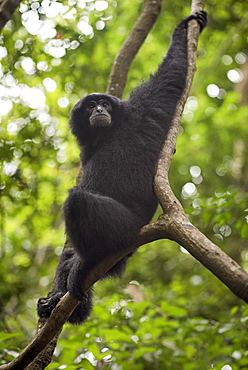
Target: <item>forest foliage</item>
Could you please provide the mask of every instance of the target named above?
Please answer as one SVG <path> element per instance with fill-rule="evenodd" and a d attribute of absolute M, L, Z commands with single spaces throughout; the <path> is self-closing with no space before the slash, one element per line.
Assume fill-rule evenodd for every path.
<path fill-rule="evenodd" d="M 105 91 L 114 57 L 142 9 L 143 1 L 113 0 L 85 1 L 81 0 L 57 1 L 23 1 L 5 28 L 0 39 L 0 109 L 1 207 L 0 328 L 1 364 L 11 360 L 32 337 L 36 327 L 36 303 L 38 298 L 46 295 L 52 284 L 54 273 L 65 240 L 62 207 L 68 191 L 75 183 L 79 162 L 79 150 L 68 128 L 69 111 L 79 99 L 89 93 Z M 247 334 L 248 308 L 206 269 L 182 248 L 169 240 L 161 240 L 141 247 L 129 263 L 128 269 L 122 279 L 100 282 L 95 285 L 95 305 L 91 319 L 81 327 L 66 325 L 57 346 L 53 363 L 47 368 L 86 369 L 100 368 L 121 369 L 181 369 L 239 369 L 248 367 L 248 343 Z M 248 152 L 248 59 L 248 17 L 246 1 L 226 0 L 224 4 L 215 0 L 208 0 L 205 5 L 209 15 L 209 24 L 200 37 L 198 51 L 197 69 L 192 89 L 185 108 L 175 154 L 170 170 L 171 186 L 194 225 L 248 271 Z M 138 54 L 131 68 L 124 97 L 139 83 L 155 71 L 168 47 L 172 31 L 180 19 L 190 13 L 190 1 L 164 1 L 162 13 Z"/>

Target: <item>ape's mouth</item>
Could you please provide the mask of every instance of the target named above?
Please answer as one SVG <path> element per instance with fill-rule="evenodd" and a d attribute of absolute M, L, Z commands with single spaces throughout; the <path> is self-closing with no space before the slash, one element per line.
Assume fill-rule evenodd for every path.
<path fill-rule="evenodd" d="M 111 117 L 105 114 L 100 113 L 91 118 L 90 122 L 91 126 L 96 127 L 107 127 L 111 126 Z"/>
<path fill-rule="evenodd" d="M 97 117 L 102 116 L 108 117 L 108 115 L 104 113 L 97 113 L 96 115 Z"/>

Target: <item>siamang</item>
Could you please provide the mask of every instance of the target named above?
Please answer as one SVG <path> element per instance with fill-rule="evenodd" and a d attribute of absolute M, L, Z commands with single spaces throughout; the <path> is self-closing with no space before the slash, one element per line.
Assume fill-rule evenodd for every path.
<path fill-rule="evenodd" d="M 133 91 L 129 99 L 122 101 L 113 96 L 94 93 L 80 100 L 71 111 L 70 125 L 72 132 L 76 137 L 81 150 L 80 156 L 83 167 L 83 174 L 79 185 L 72 188 L 64 205 L 64 215 L 67 234 L 73 247 L 66 250 L 61 255 L 55 278 L 55 289 L 45 298 L 40 298 L 38 302 L 38 313 L 41 318 L 47 318 L 61 297 L 68 291 L 80 302 L 68 321 L 74 324 L 79 324 L 85 321 L 89 315 L 92 307 L 92 290 L 86 293 L 82 288 L 82 282 L 87 272 L 103 258 L 114 253 L 122 252 L 134 242 L 141 228 L 151 220 L 157 208 L 157 201 L 153 187 L 153 183 L 158 157 L 172 120 L 176 106 L 185 88 L 188 64 L 187 59 L 187 24 L 192 19 L 197 19 L 201 30 L 207 25 L 207 14 L 202 11 L 187 17 L 180 22 L 173 33 L 172 42 L 167 54 L 157 72 Z M 110 269 L 106 275 L 111 277 L 120 276 L 126 265 L 128 255 Z"/>

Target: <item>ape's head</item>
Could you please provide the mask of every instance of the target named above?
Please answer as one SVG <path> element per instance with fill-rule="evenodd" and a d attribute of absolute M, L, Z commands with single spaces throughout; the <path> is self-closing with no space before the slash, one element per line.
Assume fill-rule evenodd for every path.
<path fill-rule="evenodd" d="M 99 94 L 95 93 L 87 96 L 79 101 L 74 107 L 71 112 L 71 117 L 70 124 L 72 128 L 85 126 L 89 126 L 93 128 L 104 127 L 109 127 L 113 125 L 115 116 L 118 111 L 120 104 L 120 100 L 116 97 L 104 94 Z"/>

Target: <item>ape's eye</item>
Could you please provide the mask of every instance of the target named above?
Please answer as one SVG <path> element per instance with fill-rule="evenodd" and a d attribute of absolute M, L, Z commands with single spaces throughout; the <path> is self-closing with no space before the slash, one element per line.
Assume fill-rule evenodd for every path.
<path fill-rule="evenodd" d="M 106 101 L 107 102 L 103 102 L 102 105 L 104 108 L 108 108 L 109 107 L 109 103 Z"/>
<path fill-rule="evenodd" d="M 88 103 L 87 107 L 91 109 L 95 107 L 95 102 L 92 102 Z"/>

